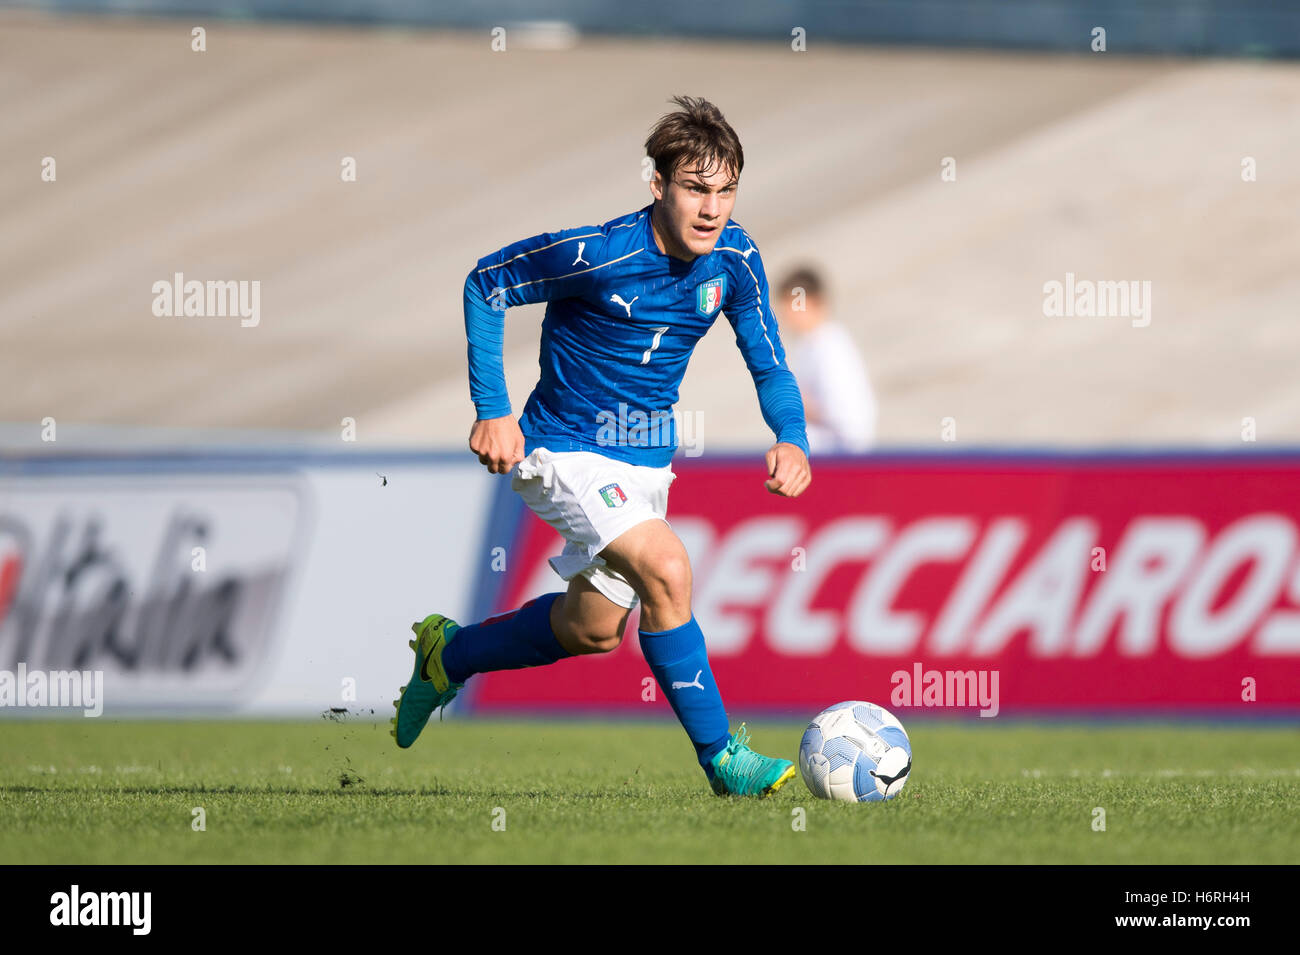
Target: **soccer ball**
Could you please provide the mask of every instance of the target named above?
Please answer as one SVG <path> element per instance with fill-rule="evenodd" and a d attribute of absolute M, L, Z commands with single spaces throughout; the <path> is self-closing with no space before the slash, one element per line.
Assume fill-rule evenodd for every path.
<path fill-rule="evenodd" d="M 893 798 L 904 787 L 911 768 L 911 746 L 906 733 L 900 722 L 884 708 L 867 702 L 849 701 L 831 706 L 816 716 L 804 732 L 800 745 L 798 763 L 803 780 L 813 795 L 819 798 L 854 802 L 879 801 Z"/>

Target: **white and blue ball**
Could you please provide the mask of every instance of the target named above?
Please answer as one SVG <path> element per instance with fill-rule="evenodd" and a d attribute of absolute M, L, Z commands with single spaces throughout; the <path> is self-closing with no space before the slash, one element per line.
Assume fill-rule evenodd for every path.
<path fill-rule="evenodd" d="M 879 801 L 894 798 L 905 784 L 911 771 L 911 746 L 901 722 L 882 707 L 864 701 L 848 701 L 831 706 L 816 716 L 804 732 L 800 745 L 798 763 L 803 780 L 813 795 L 819 798 L 854 802 Z"/>

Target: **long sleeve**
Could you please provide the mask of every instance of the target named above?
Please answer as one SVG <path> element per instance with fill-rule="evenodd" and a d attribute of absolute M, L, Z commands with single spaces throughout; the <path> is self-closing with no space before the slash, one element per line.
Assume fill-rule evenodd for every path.
<path fill-rule="evenodd" d="M 735 287 L 723 308 L 736 334 L 736 340 L 755 385 L 762 415 L 778 441 L 793 444 L 809 453 L 803 402 L 796 379 L 787 364 L 775 316 L 771 310 L 769 288 L 760 254 L 746 234 L 749 250 L 738 254 L 739 264 L 732 274 L 736 277 Z"/>
<path fill-rule="evenodd" d="M 497 418 L 512 414 L 504 372 L 503 357 L 505 308 L 494 308 L 486 301 L 476 279 L 476 272 L 471 272 L 464 285 L 464 310 L 470 392 L 479 419 Z"/>
<path fill-rule="evenodd" d="M 510 415 L 511 410 L 504 372 L 504 318 L 507 307 L 575 296 L 590 285 L 594 262 L 600 263 L 606 235 L 597 227 L 581 227 L 522 239 L 482 258 L 468 276 L 464 288 L 464 311 L 470 392 L 480 420 Z"/>
<path fill-rule="evenodd" d="M 782 366 L 761 377 L 754 377 L 761 412 L 765 421 L 772 430 L 778 442 L 790 443 L 801 448 L 806 455 L 810 454 L 802 399 L 795 377 L 787 367 Z"/>

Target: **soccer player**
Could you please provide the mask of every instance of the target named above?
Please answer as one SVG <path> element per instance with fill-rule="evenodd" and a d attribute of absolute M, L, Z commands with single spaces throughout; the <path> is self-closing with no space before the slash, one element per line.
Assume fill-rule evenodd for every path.
<path fill-rule="evenodd" d="M 744 723 L 734 736 L 708 662 L 704 637 L 691 609 L 692 573 L 686 549 L 665 520 L 676 432 L 671 414 L 692 351 L 721 313 L 726 315 L 754 382 L 762 415 L 777 439 L 765 457 L 768 491 L 797 498 L 811 481 L 803 406 L 798 386 L 786 363 L 760 254 L 746 230 L 730 219 L 744 162 L 740 141 L 717 107 L 700 98 L 673 97 L 680 109 L 663 117 L 647 137 L 646 153 L 654 162 L 651 205 L 597 226 L 573 228 L 521 240 L 479 260 L 463 286 L 470 389 L 477 413 L 468 445 L 492 474 L 514 473 L 512 487 L 536 514 L 560 532 L 567 544 L 549 563 L 568 584 L 567 591 L 542 595 L 511 611 L 465 627 L 437 613 L 414 625 L 415 668 L 398 701 L 393 733 L 400 747 L 411 746 L 435 709 L 446 705 L 475 673 L 546 665 L 574 655 L 609 652 L 620 644 L 631 608 L 641 604 L 639 641 L 650 669 L 691 741 L 714 793 L 766 797 L 796 773 L 791 761 L 762 756 L 750 749 Z M 504 311 L 510 306 L 548 301 L 541 334 L 540 377 L 518 421 L 512 416 L 503 370 Z M 637 423 L 620 434 L 612 421 Z"/>

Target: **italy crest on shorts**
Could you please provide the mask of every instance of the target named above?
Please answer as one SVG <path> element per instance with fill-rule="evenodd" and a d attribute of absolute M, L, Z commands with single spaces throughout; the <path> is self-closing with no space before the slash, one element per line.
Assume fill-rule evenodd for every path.
<path fill-rule="evenodd" d="M 617 483 L 613 483 L 605 486 L 600 489 L 600 493 L 606 505 L 611 508 L 615 508 L 620 507 L 627 502 L 628 498 Z"/>
<path fill-rule="evenodd" d="M 714 313 L 721 306 L 725 293 L 725 275 L 707 281 L 697 286 L 697 313 L 704 316 L 708 316 Z"/>

